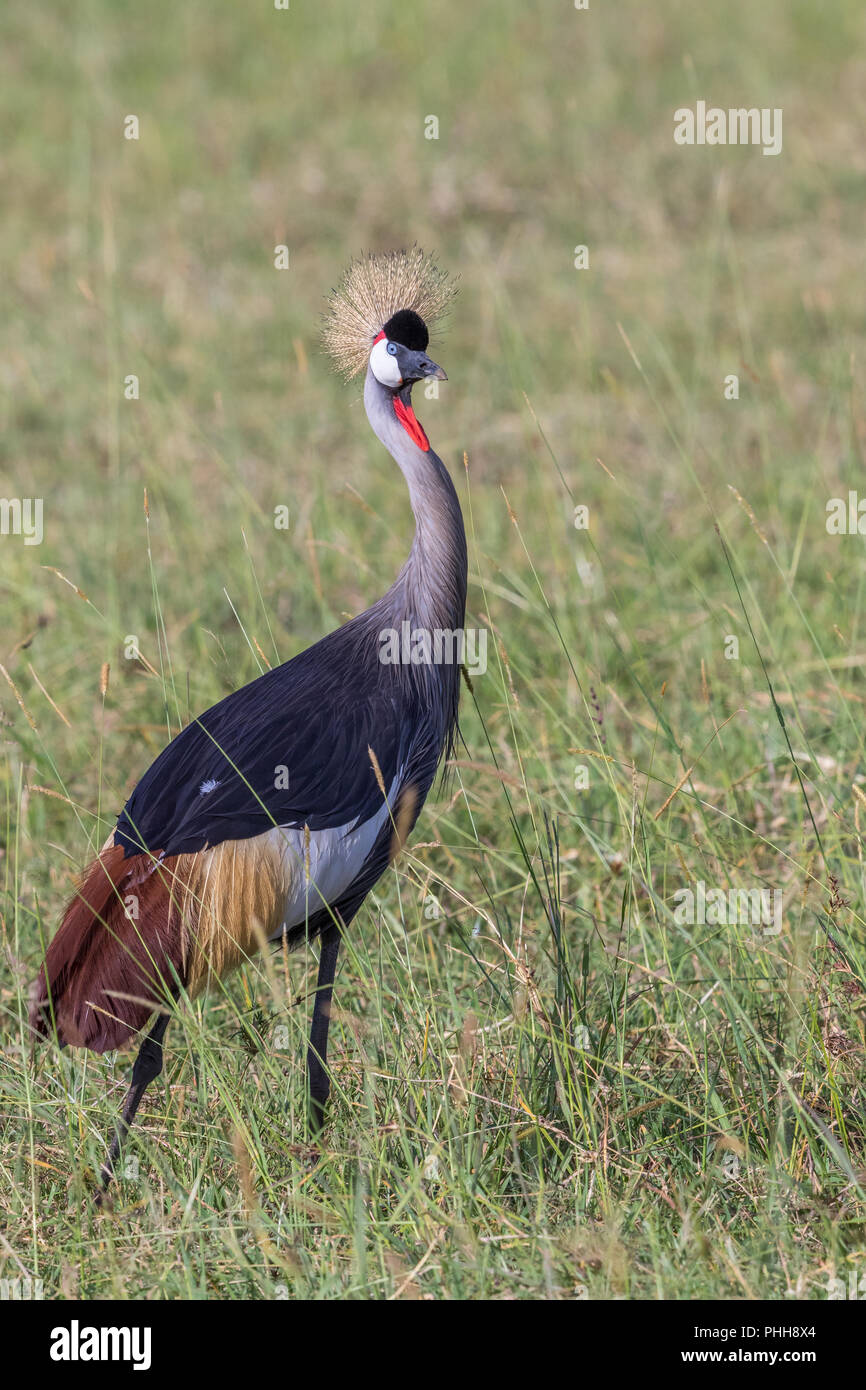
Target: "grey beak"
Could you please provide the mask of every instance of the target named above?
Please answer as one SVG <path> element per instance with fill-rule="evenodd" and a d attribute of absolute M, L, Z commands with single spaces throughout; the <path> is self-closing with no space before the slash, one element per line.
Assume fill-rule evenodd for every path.
<path fill-rule="evenodd" d="M 428 377 L 443 381 L 447 381 L 447 376 L 444 370 L 430 359 L 426 357 L 421 365 L 425 377 Z"/>

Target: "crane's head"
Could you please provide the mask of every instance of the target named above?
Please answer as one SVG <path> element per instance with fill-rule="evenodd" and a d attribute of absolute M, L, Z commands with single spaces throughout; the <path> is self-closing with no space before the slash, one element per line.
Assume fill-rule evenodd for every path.
<path fill-rule="evenodd" d="M 433 259 L 417 248 L 378 255 L 367 254 L 352 262 L 331 295 L 323 333 L 326 348 L 348 379 L 369 366 L 375 379 L 407 402 L 414 382 L 427 378 L 446 380 L 445 372 L 427 356 L 428 329 L 443 312 L 457 288 L 438 267 Z"/>
<path fill-rule="evenodd" d="M 429 358 L 426 351 L 429 335 L 426 324 L 417 312 L 411 309 L 400 309 L 388 319 L 375 338 L 369 356 L 370 369 L 379 383 L 406 398 L 410 394 L 412 383 L 426 378 L 447 380 L 445 371 Z"/>

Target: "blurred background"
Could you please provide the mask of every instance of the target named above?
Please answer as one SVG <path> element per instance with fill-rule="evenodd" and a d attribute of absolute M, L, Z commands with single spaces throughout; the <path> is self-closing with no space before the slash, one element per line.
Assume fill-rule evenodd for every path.
<path fill-rule="evenodd" d="M 802 0 L 708 6 L 550 3 L 258 5 L 90 0 L 64 12 L 6 0 L 0 52 L 3 308 L 0 318 L 0 496 L 43 499 L 43 543 L 0 536 L 0 721 L 3 861 L 4 1168 L 14 1187 L 10 1242 L 57 1296 L 388 1296 L 818 1297 L 855 1263 L 864 1214 L 862 805 L 862 539 L 826 533 L 826 501 L 863 485 L 863 230 L 866 205 L 866 11 L 854 0 L 823 10 Z M 90 1266 L 77 1193 L 115 1110 L 129 1060 L 28 1055 L 23 999 L 74 879 L 152 758 L 192 715 L 366 606 L 390 584 L 412 540 L 405 486 L 365 423 L 359 388 L 335 378 L 318 342 L 325 297 L 352 255 L 419 243 L 460 279 L 461 291 L 434 345 L 450 381 L 417 412 L 458 485 L 470 535 L 469 624 L 490 631 L 490 668 L 464 696 L 465 749 L 419 826 L 412 851 L 361 917 L 338 983 L 336 1118 L 311 1183 L 300 1148 L 304 1011 L 312 957 L 242 973 L 224 995 L 195 1005 L 142 1127 L 140 1174 L 124 1188 L 131 1215 L 108 1262 Z M 675 891 L 697 881 L 784 894 L 785 932 L 758 943 L 743 924 L 685 929 L 670 917 Z M 783 150 L 675 145 L 674 110 L 697 104 L 783 109 Z M 199 1194 L 194 1236 L 181 1215 L 190 1190 Z"/>

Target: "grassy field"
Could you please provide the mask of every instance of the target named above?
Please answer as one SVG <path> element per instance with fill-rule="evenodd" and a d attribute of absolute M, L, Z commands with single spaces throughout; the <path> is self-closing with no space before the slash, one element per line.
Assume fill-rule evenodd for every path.
<path fill-rule="evenodd" d="M 63 11 L 6 0 L 1 51 L 4 307 L 0 320 L 0 494 L 44 499 L 43 543 L 0 536 L 1 931 L 0 1276 L 42 1280 L 45 1298 L 826 1298 L 831 1281 L 866 1277 L 866 921 L 864 917 L 866 578 L 861 537 L 828 534 L 825 507 L 864 479 L 862 248 L 866 201 L 866 11 L 854 0 L 820 13 L 808 0 L 574 7 L 533 2 L 262 6 L 93 0 Z M 402 480 L 318 346 L 324 297 L 353 253 L 419 242 L 462 282 L 436 353 L 450 380 L 418 413 L 458 484 L 470 539 L 469 624 L 489 631 L 488 668 L 463 695 L 463 748 L 404 854 L 352 924 L 337 979 L 331 1112 L 318 1153 L 305 1140 L 303 1058 L 316 953 L 264 959 L 180 1012 L 167 1033 L 167 1068 L 146 1099 L 112 1210 L 96 1215 L 85 1198 L 127 1082 L 130 1059 L 29 1047 L 25 993 L 74 880 L 154 755 L 192 715 L 368 605 L 391 581 L 410 546 L 412 520 Z M 673 111 L 697 103 L 783 109 L 784 151 L 675 145 Z M 780 932 L 730 911 L 690 924 L 677 908 L 696 886 L 778 894 Z"/>

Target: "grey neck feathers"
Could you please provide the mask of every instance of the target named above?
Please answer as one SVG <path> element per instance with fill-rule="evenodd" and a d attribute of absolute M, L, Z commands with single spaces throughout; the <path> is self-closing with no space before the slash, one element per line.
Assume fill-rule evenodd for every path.
<path fill-rule="evenodd" d="M 397 617 L 405 617 L 418 626 L 448 630 L 462 628 L 464 622 L 467 580 L 467 548 L 462 514 L 455 488 L 440 458 L 431 450 L 422 450 L 411 439 L 395 414 L 393 393 L 378 382 L 368 366 L 364 392 L 365 409 L 374 432 L 393 457 L 406 478 L 416 529 L 410 554 L 395 583 L 381 601 Z"/>

